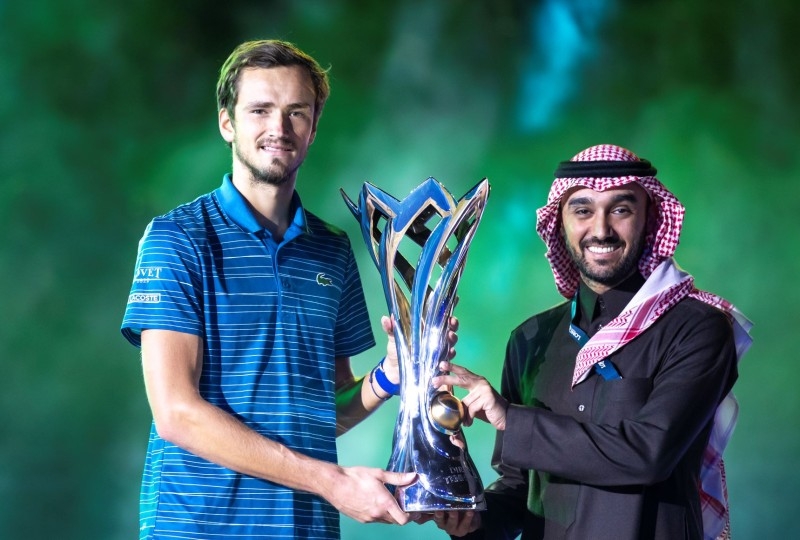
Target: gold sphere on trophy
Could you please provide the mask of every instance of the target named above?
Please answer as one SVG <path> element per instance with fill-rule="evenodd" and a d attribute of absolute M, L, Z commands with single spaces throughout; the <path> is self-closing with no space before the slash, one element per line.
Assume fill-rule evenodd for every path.
<path fill-rule="evenodd" d="M 464 415 L 464 408 L 462 402 L 450 392 L 442 391 L 433 396 L 430 405 L 430 416 L 436 426 L 442 431 L 449 434 L 457 432 L 461 427 Z"/>

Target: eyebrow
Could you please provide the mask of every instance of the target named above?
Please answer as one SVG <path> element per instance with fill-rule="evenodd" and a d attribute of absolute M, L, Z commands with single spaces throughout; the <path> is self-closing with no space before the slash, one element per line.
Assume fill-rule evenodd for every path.
<path fill-rule="evenodd" d="M 626 192 L 614 196 L 611 201 L 611 204 L 618 204 L 622 202 L 628 202 L 635 203 L 639 200 L 634 192 Z M 578 197 L 569 200 L 566 205 L 570 207 L 591 204 L 594 200 L 590 197 Z"/>
<path fill-rule="evenodd" d="M 243 104 L 245 108 L 271 108 L 275 107 L 275 103 L 270 101 L 254 101 Z M 289 104 L 287 108 L 291 110 L 304 109 L 312 109 L 313 105 L 309 103 L 302 102 L 298 102 Z"/>

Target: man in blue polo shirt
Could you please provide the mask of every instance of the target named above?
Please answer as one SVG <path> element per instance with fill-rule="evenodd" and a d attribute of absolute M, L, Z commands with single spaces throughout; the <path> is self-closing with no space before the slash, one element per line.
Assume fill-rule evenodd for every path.
<path fill-rule="evenodd" d="M 381 320 L 388 337 L 386 360 L 366 377 L 354 378 L 349 358 L 375 345 L 355 260 L 347 235 L 305 210 L 295 189 L 297 173 L 316 134 L 317 124 L 329 92 L 327 76 L 315 60 L 285 41 L 259 41 L 240 44 L 223 65 L 217 87 L 220 133 L 233 151 L 232 171 L 218 189 L 151 221 L 140 243 L 132 285 L 121 333 L 141 350 L 145 384 L 153 418 L 140 498 L 140 538 L 339 538 L 339 511 L 361 522 L 407 523 L 412 517 L 402 511 L 384 484 L 404 485 L 415 481 L 414 473 L 392 473 L 375 468 L 337 466 L 335 438 L 366 417 L 394 392 L 399 375 L 389 319 Z"/>

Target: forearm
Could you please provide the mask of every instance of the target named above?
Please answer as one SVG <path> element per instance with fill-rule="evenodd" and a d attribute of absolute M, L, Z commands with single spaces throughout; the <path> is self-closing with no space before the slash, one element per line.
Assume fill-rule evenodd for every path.
<path fill-rule="evenodd" d="M 502 458 L 505 463 L 521 469 L 535 469 L 580 482 L 598 485 L 614 485 L 655 484 L 670 475 L 687 450 L 706 438 L 714 411 L 697 408 L 693 417 L 688 414 L 676 419 L 663 415 L 659 418 L 644 416 L 624 420 L 618 425 L 582 423 L 567 415 L 561 415 L 548 410 L 518 406 L 511 406 L 508 411 Z M 646 407 L 653 409 L 659 408 L 655 400 Z M 564 460 L 566 450 L 573 459 Z"/>
<path fill-rule="evenodd" d="M 336 464 L 311 458 L 261 435 L 221 409 L 203 401 L 187 403 L 188 407 L 179 406 L 179 413 L 170 414 L 163 436 L 175 444 L 203 458 L 244 474 L 269 480 L 295 490 L 313 493 L 328 501 L 340 512 L 360 522 L 406 523 L 410 519 L 400 508 L 385 484 L 406 485 L 415 479 L 414 473 L 393 473 L 367 467 L 341 467 Z M 155 426 L 160 430 L 158 419 Z"/>
<path fill-rule="evenodd" d="M 381 324 L 388 337 L 386 355 L 366 376 L 356 379 L 352 372 L 349 358 L 341 357 L 336 359 L 336 394 L 337 416 L 337 436 L 343 434 L 359 423 L 375 410 L 385 401 L 389 400 L 399 390 L 400 373 L 397 355 L 397 348 L 394 341 L 393 332 L 393 321 L 385 315 L 381 320 Z M 455 344 L 455 334 L 450 337 L 451 344 Z M 457 328 L 457 323 L 452 324 Z"/>
<path fill-rule="evenodd" d="M 162 438 L 202 458 L 238 472 L 267 480 L 295 489 L 310 492 L 327 498 L 325 491 L 335 484 L 337 476 L 342 474 L 341 469 L 335 464 L 308 457 L 260 434 L 233 416 L 198 397 L 189 401 L 177 404 L 168 411 L 163 411 L 156 419 L 156 428 Z"/>
<path fill-rule="evenodd" d="M 392 396 L 380 387 L 370 373 L 362 377 L 353 380 L 350 384 L 344 385 L 338 389 L 336 394 L 337 414 L 337 436 L 345 433 L 363 420 L 380 407 L 380 406 Z"/>
<path fill-rule="evenodd" d="M 304 455 L 262 435 L 222 409 L 206 401 L 199 393 L 199 381 L 203 363 L 202 342 L 198 336 L 169 331 L 149 330 L 142 333 L 142 357 L 145 385 L 156 428 L 162 438 L 198 456 L 235 471 L 274 482 L 295 490 L 313 493 L 327 500 L 342 513 L 362 522 L 406 523 L 408 519 L 387 489 L 385 484 L 404 485 L 413 481 L 414 474 L 391 473 L 378 469 L 359 467 L 343 467 Z M 337 371 L 337 388 L 347 387 L 352 378 L 348 358 L 341 358 Z"/>
<path fill-rule="evenodd" d="M 142 333 L 142 360 L 146 391 L 158 434 L 164 439 L 200 457 L 241 473 L 279 483 L 288 487 L 320 494 L 326 486 L 334 485 L 332 477 L 341 472 L 336 465 L 305 456 L 263 436 L 232 415 L 205 400 L 199 393 L 199 380 L 203 363 L 202 342 L 198 336 L 163 330 L 147 330 Z"/>

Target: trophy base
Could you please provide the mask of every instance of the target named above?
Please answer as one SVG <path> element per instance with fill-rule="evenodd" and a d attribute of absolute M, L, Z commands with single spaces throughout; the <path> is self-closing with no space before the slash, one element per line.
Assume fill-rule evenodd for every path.
<path fill-rule="evenodd" d="M 482 492 L 479 496 L 470 496 L 460 497 L 456 500 L 449 498 L 440 497 L 426 490 L 420 482 L 417 482 L 408 486 L 396 487 L 394 491 L 394 495 L 402 510 L 406 512 L 430 512 L 442 510 L 453 511 L 464 510 L 476 510 L 481 511 L 486 509 L 486 503 Z"/>

